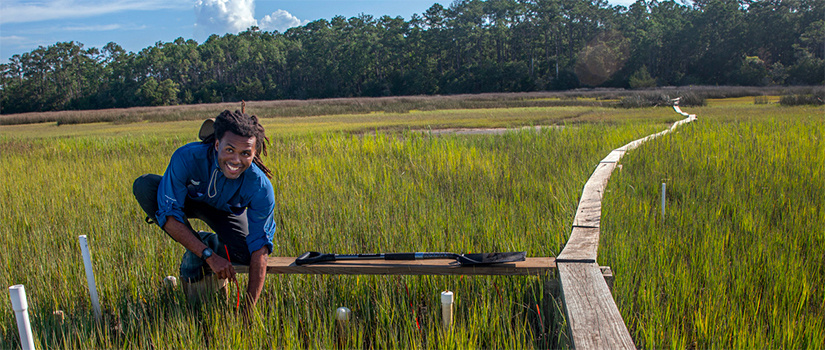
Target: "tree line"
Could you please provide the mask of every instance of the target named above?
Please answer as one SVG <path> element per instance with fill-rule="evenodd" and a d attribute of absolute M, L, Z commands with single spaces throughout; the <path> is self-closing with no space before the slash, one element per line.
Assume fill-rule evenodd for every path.
<path fill-rule="evenodd" d="M 12 57 L 0 67 L 0 113 L 183 104 L 254 100 L 560 90 L 582 87 L 616 87 L 635 88 L 674 85 L 820 85 L 825 83 L 825 0 L 696 0 L 689 3 L 639 0 L 627 7 L 610 5 L 604 0 L 457 0 L 447 7 L 437 4 L 408 20 L 398 17 L 361 15 L 318 20 L 283 32 L 265 32 L 253 27 L 239 34 L 213 35 L 201 44 L 180 37 L 172 42 L 159 42 L 134 54 L 115 43 L 88 49 L 78 42 L 61 42 Z"/>

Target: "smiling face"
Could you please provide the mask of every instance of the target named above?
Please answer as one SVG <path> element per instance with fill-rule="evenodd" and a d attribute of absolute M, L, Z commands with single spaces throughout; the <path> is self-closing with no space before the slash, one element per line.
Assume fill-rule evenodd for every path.
<path fill-rule="evenodd" d="M 248 137 L 240 136 L 228 130 L 221 139 L 215 141 L 215 145 L 217 153 L 218 164 L 225 177 L 231 179 L 237 179 L 251 165 L 256 153 L 256 136 Z"/>

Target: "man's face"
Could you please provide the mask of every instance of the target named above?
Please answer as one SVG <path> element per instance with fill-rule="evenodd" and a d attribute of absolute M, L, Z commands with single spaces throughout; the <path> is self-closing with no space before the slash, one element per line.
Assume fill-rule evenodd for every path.
<path fill-rule="evenodd" d="M 231 179 L 237 179 L 251 165 L 256 153 L 256 137 L 246 137 L 240 136 L 228 130 L 220 140 L 216 140 L 215 145 L 217 153 L 218 164 L 225 177 Z"/>

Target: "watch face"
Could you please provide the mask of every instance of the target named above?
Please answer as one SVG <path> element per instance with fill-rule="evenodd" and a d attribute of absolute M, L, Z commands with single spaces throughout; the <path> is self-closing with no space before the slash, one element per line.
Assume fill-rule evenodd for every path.
<path fill-rule="evenodd" d="M 213 253 L 211 249 L 209 248 L 205 248 L 202 253 L 202 258 L 205 259 L 206 259 L 212 256 Z"/>

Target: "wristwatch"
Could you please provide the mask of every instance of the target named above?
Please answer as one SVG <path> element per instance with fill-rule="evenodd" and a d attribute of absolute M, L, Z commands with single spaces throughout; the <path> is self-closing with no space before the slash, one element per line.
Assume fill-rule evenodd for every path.
<path fill-rule="evenodd" d="M 213 251 L 208 247 L 202 251 L 202 255 L 201 257 L 204 261 L 213 255 Z"/>

